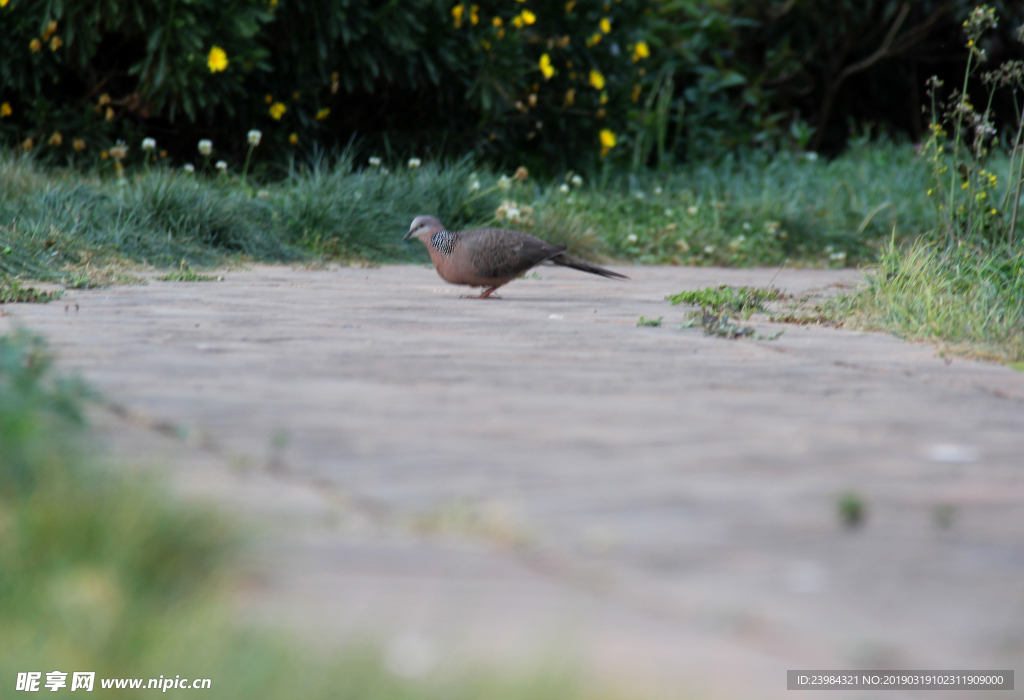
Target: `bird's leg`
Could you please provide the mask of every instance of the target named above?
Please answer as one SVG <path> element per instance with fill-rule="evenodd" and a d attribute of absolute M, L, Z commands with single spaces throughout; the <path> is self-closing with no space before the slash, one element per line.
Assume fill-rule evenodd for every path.
<path fill-rule="evenodd" d="M 481 299 L 488 298 L 500 299 L 501 298 L 493 293 L 498 289 L 500 285 L 495 286 L 491 286 L 478 296 L 464 296 L 463 298 Z"/>

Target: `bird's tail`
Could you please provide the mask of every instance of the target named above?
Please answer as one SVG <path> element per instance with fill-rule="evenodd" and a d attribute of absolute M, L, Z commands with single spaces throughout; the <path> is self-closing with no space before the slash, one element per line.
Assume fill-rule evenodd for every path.
<path fill-rule="evenodd" d="M 553 263 L 559 265 L 568 267 L 609 278 L 616 279 L 629 279 L 629 277 L 595 265 L 582 261 L 567 255 L 563 252 L 549 259 Z"/>

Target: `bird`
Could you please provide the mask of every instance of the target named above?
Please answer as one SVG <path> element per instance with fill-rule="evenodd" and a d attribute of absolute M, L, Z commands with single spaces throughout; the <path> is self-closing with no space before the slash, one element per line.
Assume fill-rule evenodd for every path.
<path fill-rule="evenodd" d="M 472 298 L 500 298 L 493 294 L 497 289 L 541 263 L 548 262 L 613 279 L 630 279 L 623 275 L 566 255 L 567 246 L 551 244 L 531 235 L 509 229 L 485 228 L 462 231 L 448 231 L 436 217 L 424 215 L 415 217 L 403 241 L 416 238 L 424 244 L 440 277 L 451 284 L 486 288 L 481 294 Z"/>

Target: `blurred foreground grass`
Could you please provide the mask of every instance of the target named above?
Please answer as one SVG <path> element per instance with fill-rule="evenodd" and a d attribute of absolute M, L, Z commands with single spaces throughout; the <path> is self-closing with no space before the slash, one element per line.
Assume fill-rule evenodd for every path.
<path fill-rule="evenodd" d="M 166 267 L 214 265 L 232 261 L 427 261 L 421 247 L 400 242 L 413 216 L 430 212 L 451 228 L 495 224 L 519 228 L 570 248 L 575 255 L 647 263 L 750 266 L 759 264 L 843 267 L 874 259 L 895 225 L 901 234 L 915 235 L 934 226 L 934 212 L 926 197 L 927 171 L 910 146 L 879 143 L 857 146 L 833 161 L 785 153 L 691 165 L 664 175 L 645 170 L 639 177 L 611 171 L 586 179 L 569 172 L 562 181 L 542 182 L 503 177 L 465 160 L 444 164 L 360 166 L 343 154 L 329 163 L 325 158 L 266 186 L 246 187 L 224 175 L 207 175 L 157 167 L 130 174 L 123 180 L 42 168 L 25 157 L 9 153 L 0 157 L 0 275 L 59 282 L 76 287 L 132 281 L 124 270 L 137 263 Z"/>
<path fill-rule="evenodd" d="M 203 696 L 221 699 L 357 698 L 361 700 L 465 699 L 534 700 L 595 697 L 567 675 L 534 675 L 518 678 L 483 672 L 454 678 L 412 681 L 390 674 L 376 652 L 364 647 L 344 652 L 304 649 L 268 631 L 241 629 L 227 616 L 224 600 L 233 575 L 232 563 L 243 539 L 226 518 L 178 502 L 150 478 L 104 470 L 98 455 L 91 452 L 82 409 L 90 394 L 82 384 L 55 376 L 41 340 L 21 332 L 0 339 L 0 698 L 13 696 L 17 672 L 35 671 L 58 671 L 68 672 L 66 692 L 70 692 L 71 672 L 95 671 L 94 697 L 136 698 L 152 690 L 101 690 L 100 678 L 210 678 L 213 686 Z M 171 689 L 168 697 L 195 692 Z"/>

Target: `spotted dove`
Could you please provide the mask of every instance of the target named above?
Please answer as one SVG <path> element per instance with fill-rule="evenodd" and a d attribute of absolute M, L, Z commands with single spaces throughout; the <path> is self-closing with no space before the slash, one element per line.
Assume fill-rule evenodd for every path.
<path fill-rule="evenodd" d="M 500 287 L 541 263 L 548 262 L 615 279 L 629 279 L 625 276 L 564 254 L 567 246 L 550 244 L 536 237 L 513 230 L 490 228 L 453 232 L 447 230 L 437 218 L 430 216 L 415 217 L 404 239 L 416 238 L 423 242 L 440 277 L 449 283 L 487 288 L 477 298 L 488 298 Z"/>

